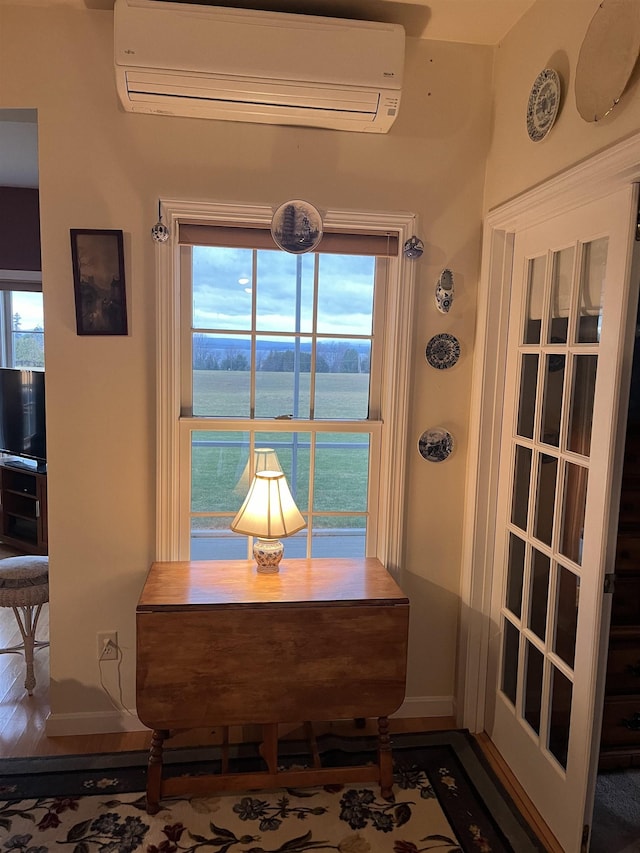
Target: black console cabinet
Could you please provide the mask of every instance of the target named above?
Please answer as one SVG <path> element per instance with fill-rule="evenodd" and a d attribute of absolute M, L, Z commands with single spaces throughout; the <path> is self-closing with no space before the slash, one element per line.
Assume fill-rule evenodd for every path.
<path fill-rule="evenodd" d="M 3 543 L 32 554 L 43 555 L 48 554 L 47 512 L 47 482 L 46 473 L 41 473 L 29 468 L 15 467 L 0 461 L 0 539 Z"/>

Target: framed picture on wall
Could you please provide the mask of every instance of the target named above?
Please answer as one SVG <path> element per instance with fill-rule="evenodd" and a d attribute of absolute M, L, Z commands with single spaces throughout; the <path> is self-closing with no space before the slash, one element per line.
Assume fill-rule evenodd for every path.
<path fill-rule="evenodd" d="M 124 335 L 128 334 L 124 266 L 123 231 L 117 230 L 70 229 L 74 285 L 77 335 Z"/>

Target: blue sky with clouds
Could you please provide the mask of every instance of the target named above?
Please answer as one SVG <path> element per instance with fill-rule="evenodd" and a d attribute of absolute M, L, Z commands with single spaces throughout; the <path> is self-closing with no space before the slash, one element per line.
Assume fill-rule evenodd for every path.
<path fill-rule="evenodd" d="M 253 290 L 252 271 L 252 250 L 214 247 L 193 247 L 194 326 L 201 329 L 246 330 L 250 328 Z M 324 254 L 319 256 L 318 315 L 318 332 L 337 335 L 371 334 L 375 258 Z M 312 331 L 314 254 L 296 255 L 281 251 L 260 250 L 257 254 L 257 331 L 294 332 L 295 325 L 296 280 L 300 274 L 300 331 Z"/>

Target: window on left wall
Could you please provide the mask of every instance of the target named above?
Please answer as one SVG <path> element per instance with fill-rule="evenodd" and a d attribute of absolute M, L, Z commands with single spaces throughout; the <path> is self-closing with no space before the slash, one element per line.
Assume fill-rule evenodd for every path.
<path fill-rule="evenodd" d="M 29 289 L 24 289 L 24 284 L 19 281 L 2 281 L 0 293 L 0 366 L 36 369 L 44 369 L 44 323 L 43 298 L 40 282 L 29 282 Z"/>

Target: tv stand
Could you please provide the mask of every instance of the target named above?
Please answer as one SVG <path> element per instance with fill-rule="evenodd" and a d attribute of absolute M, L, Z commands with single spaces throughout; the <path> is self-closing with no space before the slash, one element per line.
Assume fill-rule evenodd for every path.
<path fill-rule="evenodd" d="M 39 471 L 36 463 L 10 457 L 0 459 L 0 542 L 31 554 L 48 555 L 47 497 L 47 481 L 46 472 Z"/>
<path fill-rule="evenodd" d="M 35 461 L 27 460 L 17 457 L 8 457 L 2 460 L 2 464 L 8 467 L 17 468 L 27 470 L 36 470 L 37 468 Z"/>

